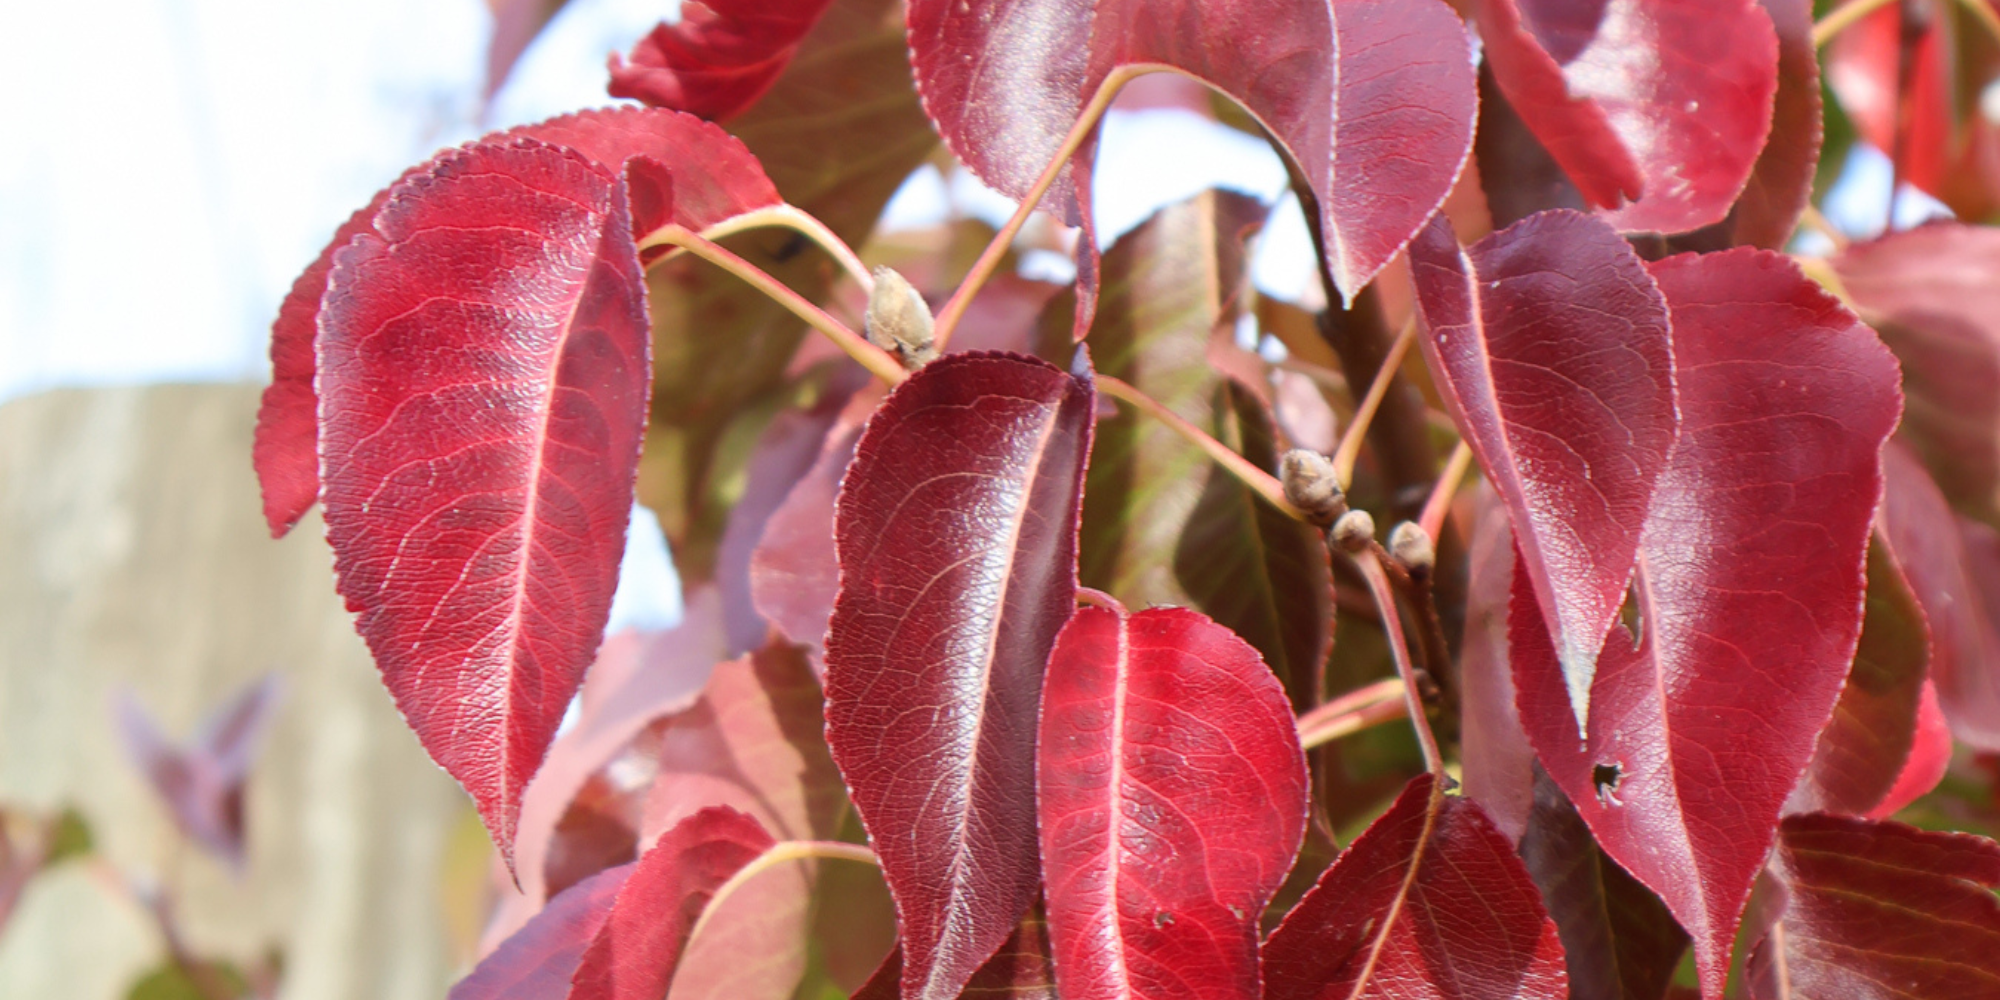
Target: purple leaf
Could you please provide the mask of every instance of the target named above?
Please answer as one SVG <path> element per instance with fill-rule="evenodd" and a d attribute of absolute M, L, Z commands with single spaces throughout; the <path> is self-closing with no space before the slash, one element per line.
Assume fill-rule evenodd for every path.
<path fill-rule="evenodd" d="M 131 758 L 160 797 L 181 833 L 240 873 L 245 863 L 244 789 L 253 758 L 275 710 L 282 686 L 277 675 L 265 675 L 243 688 L 231 700 L 214 709 L 184 749 L 169 742 L 130 691 L 121 693 L 115 704 L 118 726 Z"/>
<path fill-rule="evenodd" d="M 610 914 L 614 900 L 636 865 L 626 864 L 598 872 L 562 891 L 480 963 L 471 973 L 451 988 L 447 1000 L 512 1000 L 566 995 L 572 978 L 585 953 Z"/>

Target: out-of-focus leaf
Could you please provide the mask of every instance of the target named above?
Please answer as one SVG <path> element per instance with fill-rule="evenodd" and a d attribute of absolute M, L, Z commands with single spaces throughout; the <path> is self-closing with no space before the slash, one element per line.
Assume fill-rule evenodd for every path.
<path fill-rule="evenodd" d="M 1537 767 L 1533 779 L 1533 805 L 1519 849 L 1524 864 L 1540 890 L 1562 942 L 1572 996 L 1622 1000 L 1660 1000 L 1690 942 L 1658 897 L 1606 856 L 1591 837 L 1590 831 L 1561 790 Z"/>
<path fill-rule="evenodd" d="M 1065 626 L 1050 657 L 1040 728 L 1037 793 L 1047 912 L 1062 995 L 1070 1000 L 1197 995 L 1253 997 L 1259 994 L 1258 947 L 1261 915 L 1297 854 L 1305 830 L 1308 781 L 1295 721 L 1282 687 L 1253 648 L 1222 626 L 1186 608 L 1155 608 L 1128 615 L 1123 608 L 1080 608 Z"/>
<path fill-rule="evenodd" d="M 1778 45 L 1770 15 L 1754 0 L 1635 0 L 1618 3 L 1568 3 L 1563 0 L 1480 0 L 1478 5 L 1486 58 L 1510 105 L 1588 199 L 1621 231 L 1681 232 L 1721 221 L 1742 190 L 1770 134 L 1774 95 L 1778 87 Z"/>
<path fill-rule="evenodd" d="M 1907 407 L 1899 438 L 1915 450 L 1955 508 L 1990 521 L 2000 517 L 2000 395 L 1992 390 L 2000 381 L 2000 229 L 1939 222 L 1850 246 L 1831 260 L 1841 283 L 1861 314 L 1875 326 L 1902 364 Z"/>
<path fill-rule="evenodd" d="M 845 793 L 822 736 L 822 698 L 817 681 L 798 646 L 774 645 L 717 666 L 697 703 L 661 722 L 654 730 L 657 775 L 647 795 L 641 839 L 648 842 L 700 808 L 725 804 L 752 817 L 782 840 L 828 840 L 836 837 L 846 805 Z"/>
<path fill-rule="evenodd" d="M 1831 720 L 1818 738 L 1812 761 L 1785 805 L 1786 813 L 1825 811 L 1865 816 L 1882 803 L 1898 780 L 1911 756 L 1929 660 L 1930 637 L 1922 609 L 1886 547 L 1876 542 L 1868 548 L 1866 605 L 1855 657 Z"/>
<path fill-rule="evenodd" d="M 554 853 L 569 851 L 563 826 L 581 793 L 656 720 L 690 706 L 701 693 L 716 664 L 725 658 L 725 640 L 719 600 L 712 587 L 689 592 L 681 625 L 662 631 L 624 630 L 606 639 L 580 693 L 577 723 L 558 737 L 525 794 L 517 837 L 517 876 L 528 913 L 548 898 L 546 872 Z M 643 784 L 634 780 L 634 786 L 604 789 L 637 799 L 636 805 L 615 812 L 634 837 L 645 794 Z M 642 775 L 649 785 L 652 774 Z"/>
<path fill-rule="evenodd" d="M 485 88 L 486 97 L 490 100 L 507 80 L 515 64 L 542 30 L 560 11 L 568 0 L 488 0 L 487 5 L 493 14 L 494 30 L 488 47 Z"/>
<path fill-rule="evenodd" d="M 841 483 L 861 433 L 861 424 L 844 421 L 830 430 L 813 463 L 766 522 L 761 538 L 751 555 L 749 587 L 756 611 L 789 640 L 806 646 L 815 670 L 824 673 L 824 640 L 838 590 L 839 568 L 834 549 L 834 507 Z"/>
<path fill-rule="evenodd" d="M 586 949 L 600 932 L 617 896 L 635 866 L 626 864 L 601 871 L 558 893 L 541 911 L 485 957 L 471 973 L 452 987 L 447 1000 L 501 1000 L 565 996 Z"/>
<path fill-rule="evenodd" d="M 1915 731 L 1910 752 L 1889 791 L 1867 814 L 1868 818 L 1881 819 L 1891 816 L 1937 787 L 1945 776 L 1953 754 L 1953 738 L 1941 709 L 1934 684 L 1927 680 L 1921 690 L 1917 712 Z"/>
<path fill-rule="evenodd" d="M 731 452 L 731 433 L 754 440 L 736 427 L 747 411 L 784 393 L 787 367 L 806 329 L 795 315 L 730 274 L 686 256 L 651 269 L 648 276 L 655 342 L 652 423 L 638 486 L 641 499 L 660 514 L 682 576 L 693 583 L 710 578 L 730 502 L 729 480 L 748 452 Z M 777 81 L 752 108 L 729 121 L 729 130 L 759 160 L 786 201 L 819 219 L 849 244 L 861 244 L 896 188 L 937 146 L 912 87 L 899 4 L 892 0 L 837 0 L 826 10 Z M 795 232 L 761 229 L 724 239 L 725 246 L 814 302 L 825 300 L 836 272 L 828 258 Z"/>
<path fill-rule="evenodd" d="M 1026 916 L 999 949 L 973 976 L 959 997 L 963 1000 L 1058 1000 L 1054 976 L 1048 926 L 1037 913 Z M 901 953 L 900 948 L 890 953 L 867 983 L 850 1000 L 900 1000 Z"/>
<path fill-rule="evenodd" d="M 1073 375 L 1032 359 L 1000 354 L 954 354 L 927 365 L 891 394 L 867 426 L 842 489 L 836 519 L 841 582 L 827 645 L 827 738 L 870 836 L 899 909 L 905 996 L 951 1000 L 1007 936 L 1036 896 L 1041 876 L 1035 834 L 1034 751 L 1043 669 L 1057 633 L 1074 608 L 1077 521 L 1096 400 L 1087 369 Z"/>
<path fill-rule="evenodd" d="M 1534 755 L 1518 715 L 1507 645 L 1508 605 L 1513 585 L 1515 552 L 1505 507 L 1489 487 L 1482 485 L 1476 495 L 1477 513 L 1472 522 L 1464 633 L 1461 644 L 1459 681 L 1462 694 L 1461 768 L 1465 795 L 1480 803 L 1497 828 L 1518 845 L 1528 824 L 1534 800 Z"/>
<path fill-rule="evenodd" d="M 234 1000 L 253 996 L 251 986 L 240 971 L 228 963 L 192 960 L 186 965 L 168 962 L 150 971 L 139 979 L 125 994 L 125 1000 Z"/>
<path fill-rule="evenodd" d="M 1930 676 L 1943 711 L 1957 737 L 1985 750 L 2000 751 L 2000 658 L 2000 636 L 1994 629 L 2000 621 L 2000 544 L 1989 527 L 1955 518 L 1932 480 L 1905 449 L 1893 446 L 1885 451 L 1885 485 L 1882 523 L 1889 546 L 1925 615 L 1930 633 Z"/>
<path fill-rule="evenodd" d="M 633 866 L 599 932 L 587 947 L 572 980 L 570 1000 L 657 1000 L 667 994 L 692 932 L 718 889 L 774 843 L 770 835 L 752 819 L 727 807 L 711 807 L 694 813 L 661 838 Z"/>
<path fill-rule="evenodd" d="M 1991 890 L 2000 885 L 2000 844 L 1974 835 L 1925 832 L 1901 824 L 1816 814 L 1787 817 L 1781 828 L 1772 868 L 1786 893 L 1782 918 L 1750 953 L 1746 978 L 1757 1000 L 1802 1000 L 1809 997 L 1838 997 L 1844 1000 L 1982 1000 L 2000 991 L 2000 902 Z"/>
<path fill-rule="evenodd" d="M 649 105 L 685 111 L 710 120 L 728 119 L 754 104 L 776 82 L 832 0 L 697 0 L 683 4 L 678 23 L 662 23 L 634 46 L 630 64 L 614 53 L 609 60 L 611 96 L 637 99 Z"/>
<path fill-rule="evenodd" d="M 1882 483 L 1880 450 L 1900 411 L 1895 362 L 1873 333 L 1785 259 L 1768 251 L 1741 249 L 1660 261 L 1649 268 L 1671 306 L 1681 431 L 1643 531 L 1633 589 L 1638 596 L 1639 635 L 1614 627 L 1598 660 L 1587 736 L 1580 735 L 1532 586 L 1517 572 L 1510 628 L 1510 652 L 1521 718 L 1545 768 L 1571 799 L 1608 855 L 1659 895 L 1693 939 L 1705 997 L 1720 998 L 1742 909 L 1774 835 L 1782 805 L 1803 772 L 1841 691 L 1859 632 L 1867 538 Z"/>
<path fill-rule="evenodd" d="M 779 197 L 757 162 L 736 139 L 698 118 L 673 112 L 625 108 L 580 112 L 517 128 L 482 140 L 489 143 L 528 138 L 568 147 L 616 175 L 635 157 L 653 165 L 638 172 L 648 188 L 645 217 L 631 220 L 641 233 L 671 220 L 698 231 L 750 210 L 776 204 Z M 443 158 L 469 156 L 469 148 L 446 152 L 411 169 L 346 222 L 289 291 L 272 329 L 273 380 L 261 404 L 252 458 L 263 490 L 267 523 L 274 536 L 283 536 L 317 499 L 321 489 L 317 423 L 319 359 L 316 352 L 321 307 L 337 253 L 363 234 L 377 234 L 376 218 L 391 196 L 413 179 L 434 172 Z M 658 188 L 658 170 L 671 174 L 670 191 Z"/>
<path fill-rule="evenodd" d="M 1441 215 L 1411 244 L 1411 259 L 1426 336 L 1419 338 L 1443 396 L 1508 510 L 1521 573 L 1529 580 L 1559 656 L 1575 719 L 1587 719 L 1596 656 L 1617 614 L 1638 554 L 1640 530 L 1676 434 L 1677 416 L 1667 305 L 1629 245 L 1601 220 L 1572 212 L 1548 212 L 1531 217 L 1463 249 Z"/>
<path fill-rule="evenodd" d="M 927 111 L 954 152 L 991 186 L 1012 197 L 1023 197 L 1054 155 L 1102 80 L 1117 66 L 1167 65 L 1210 84 L 1250 110 L 1293 157 L 1319 205 L 1316 219 L 1328 249 L 1327 267 L 1345 296 L 1356 294 L 1444 201 L 1469 151 L 1476 102 L 1474 76 L 1463 27 L 1447 6 L 1433 0 L 1259 1 L 1233 0 L 1167 8 L 1137 0 L 1038 0 L 1022 3 L 914 0 L 909 5 L 910 44 Z M 1074 222 L 1089 222 L 1088 178 L 1094 147 L 1086 142 L 1052 195 Z M 1086 232 L 1081 269 L 1088 277 L 1095 249 Z M 1079 319 L 1089 319 L 1089 291 Z"/>
<path fill-rule="evenodd" d="M 116 703 L 118 727 L 133 760 L 168 810 L 181 833 L 240 873 L 245 862 L 244 789 L 257 748 L 275 710 L 282 685 L 276 675 L 265 675 L 246 686 L 208 716 L 185 747 L 175 745 L 162 734 L 150 716 L 129 691 L 121 693 Z M 81 849 L 89 850 L 89 832 L 78 821 L 67 829 L 82 829 Z"/>
<path fill-rule="evenodd" d="M 1389 810 L 1353 842 L 1264 944 L 1265 1000 L 1319 1000 L 1326 997 L 1375 998 L 1427 997 L 1457 1000 L 1559 1000 L 1567 995 L 1562 948 L 1534 885 L 1509 842 L 1471 800 L 1447 794 L 1430 775 L 1413 779 Z"/>

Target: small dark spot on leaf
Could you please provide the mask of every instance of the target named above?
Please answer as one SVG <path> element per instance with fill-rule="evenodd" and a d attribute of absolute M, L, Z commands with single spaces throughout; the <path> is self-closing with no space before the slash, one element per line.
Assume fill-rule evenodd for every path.
<path fill-rule="evenodd" d="M 1174 917 L 1168 911 L 1160 911 L 1155 914 L 1154 921 L 1156 928 L 1162 928 L 1174 923 Z"/>
<path fill-rule="evenodd" d="M 1623 805 L 1615 794 L 1622 779 L 1622 767 L 1615 763 L 1594 765 L 1593 770 L 1593 780 L 1600 803 L 1612 807 Z"/>

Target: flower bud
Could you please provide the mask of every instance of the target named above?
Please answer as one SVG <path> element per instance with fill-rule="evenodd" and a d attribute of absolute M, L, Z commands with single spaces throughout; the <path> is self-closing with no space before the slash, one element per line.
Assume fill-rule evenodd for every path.
<path fill-rule="evenodd" d="M 1281 457 L 1280 472 L 1285 498 L 1303 511 L 1318 524 L 1331 524 L 1345 509 L 1344 496 L 1331 464 L 1324 456 L 1306 449 L 1291 449 Z"/>
<path fill-rule="evenodd" d="M 877 266 L 874 270 L 875 286 L 870 296 L 865 316 L 865 331 L 868 340 L 897 358 L 906 370 L 915 371 L 937 357 L 933 328 L 933 315 L 921 295 L 897 272 L 890 268 Z"/>
<path fill-rule="evenodd" d="M 1350 510 L 1336 521 L 1332 529 L 1332 539 L 1342 549 L 1350 553 L 1361 553 L 1374 541 L 1375 527 L 1372 516 L 1366 510 Z"/>
<path fill-rule="evenodd" d="M 1392 557 L 1416 580 L 1427 579 L 1435 565 L 1435 551 L 1433 541 L 1420 525 L 1414 522 L 1405 521 L 1395 525 L 1390 534 L 1387 547 Z"/>

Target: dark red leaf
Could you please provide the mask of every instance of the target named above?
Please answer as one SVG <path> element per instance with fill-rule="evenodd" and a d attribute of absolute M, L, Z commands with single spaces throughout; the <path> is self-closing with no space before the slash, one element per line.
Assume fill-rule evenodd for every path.
<path fill-rule="evenodd" d="M 1810 814 L 1785 819 L 1772 867 L 1786 893 L 1781 922 L 1757 943 L 1749 958 L 1747 979 L 1753 996 L 1763 1000 L 1838 997 L 1844 1000 L 1980 1000 L 2000 994 L 2000 903 L 1991 890 L 2000 884 L 2000 844 L 1974 835 L 1921 831 L 1901 824 Z"/>
<path fill-rule="evenodd" d="M 1934 483 L 1905 449 L 1891 446 L 1885 453 L 1885 486 L 1882 523 L 1889 547 L 1925 614 L 1930 634 L 1930 678 L 1937 691 L 1940 705 L 1956 736 L 1983 749 L 2000 751 L 2000 656 L 2000 638 L 1994 627 L 2000 620 L 2000 544 L 1989 527 L 1956 519 Z"/>
<path fill-rule="evenodd" d="M 1434 0 L 1288 0 L 1278 3 L 1231 0 L 1198 4 L 1123 0 L 1043 0 L 1011 4 L 993 0 L 914 0 L 909 5 L 910 42 L 924 104 L 951 149 L 989 184 L 1012 197 L 1022 197 L 1054 155 L 1101 81 L 1117 66 L 1167 65 L 1208 83 L 1246 107 L 1292 155 L 1316 197 L 1330 271 L 1344 295 L 1353 297 L 1443 203 L 1469 151 L 1476 103 L 1474 74 L 1463 27 L 1447 6 Z M 1086 144 L 1054 196 L 1060 205 L 1074 192 L 1087 222 L 1089 192 L 1067 178 L 1088 175 L 1092 147 Z"/>
<path fill-rule="evenodd" d="M 697 0 L 683 5 L 678 23 L 662 23 L 634 47 L 629 65 L 615 53 L 610 58 L 609 94 L 716 120 L 732 117 L 757 101 L 771 87 L 796 54 L 800 44 L 830 4 L 830 0 Z"/>
<path fill-rule="evenodd" d="M 1786 803 L 1786 813 L 1825 811 L 1857 815 L 1869 814 L 1886 798 L 1910 759 L 1928 666 L 1930 641 L 1923 612 L 1892 555 L 1879 543 L 1870 546 L 1867 567 L 1868 581 L 1863 621 L 1854 660 L 1830 721 L 1818 738 L 1811 764 Z"/>
<path fill-rule="evenodd" d="M 489 137 L 485 142 L 524 137 L 569 147 L 614 173 L 639 156 L 660 170 L 674 167 L 671 191 L 649 189 L 655 216 L 637 229 L 643 233 L 671 221 L 698 231 L 735 216 L 780 203 L 776 191 L 742 143 L 708 122 L 675 112 L 626 108 L 579 112 Z M 273 382 L 263 395 L 252 458 L 263 490 L 265 518 L 275 538 L 288 532 L 319 497 L 320 478 L 316 340 L 320 331 L 320 312 L 336 253 L 364 233 L 377 235 L 376 217 L 392 194 L 412 179 L 435 171 L 444 159 L 469 155 L 469 147 L 446 152 L 412 169 L 349 219 L 292 287 L 272 328 Z M 657 179 L 656 170 L 643 170 L 641 175 Z"/>
<path fill-rule="evenodd" d="M 980 967 L 959 997 L 963 1000 L 1058 1000 L 1052 967 L 1048 926 L 1037 914 L 1031 913 L 1025 918 L 990 960 Z M 892 950 L 863 987 L 854 993 L 851 1000 L 900 1000 L 901 950 Z"/>
<path fill-rule="evenodd" d="M 1880 449 L 1899 412 L 1895 362 L 1870 331 L 1780 255 L 1741 248 L 1718 254 L 1669 258 L 1650 267 L 1672 309 L 1681 431 L 1643 532 L 1634 584 L 1641 621 L 1638 637 L 1614 627 L 1598 660 L 1587 739 L 1580 736 L 1532 586 L 1518 573 L 1509 636 L 1521 718 L 1545 768 L 1570 797 L 1609 856 L 1661 896 L 1693 939 L 1705 995 L 1719 998 L 1743 904 L 1775 834 L 1780 808 L 1804 770 L 1843 685 L 1859 631 L 1866 541 L 1881 485 Z"/>
<path fill-rule="evenodd" d="M 1563 0 L 1479 0 L 1480 21 L 1487 59 L 1509 103 L 1588 199 L 1622 231 L 1682 232 L 1721 221 L 1742 190 L 1769 134 L 1778 79 L 1778 46 L 1770 15 L 1754 0 L 1637 0 L 1627 3 L 1570 3 Z"/>
<path fill-rule="evenodd" d="M 244 789 L 256 750 L 276 708 L 281 686 L 277 675 L 266 675 L 252 682 L 211 713 L 185 747 L 176 746 L 164 735 L 130 692 L 122 692 L 115 705 L 118 727 L 134 762 L 163 801 L 182 835 L 240 872 L 245 861 Z"/>
<path fill-rule="evenodd" d="M 589 944 L 594 940 L 611 912 L 615 898 L 635 866 L 627 864 L 598 872 L 564 890 L 480 963 L 471 973 L 452 987 L 447 1000 L 507 1000 L 564 996 Z"/>
<path fill-rule="evenodd" d="M 1039 823 L 1048 915 L 1062 995 L 1073 1000 L 1206 995 L 1254 998 L 1259 993 L 1258 948 L 1261 915 L 1297 855 L 1305 830 L 1308 780 L 1294 719 L 1283 689 L 1252 646 L 1193 610 L 1160 607 L 1138 613 L 1086 606 L 1062 630 L 1049 662 L 1039 737 Z"/>
<path fill-rule="evenodd" d="M 1915 450 L 1955 508 L 1990 520 L 2000 509 L 2000 395 L 1991 390 L 2000 382 L 2000 229 L 1939 222 L 1848 247 L 1831 260 L 1841 283 L 1863 317 L 1872 323 L 1902 363 L 1908 403 L 1900 438 Z"/>
<path fill-rule="evenodd" d="M 1459 665 L 1462 709 L 1461 762 L 1464 793 L 1481 804 L 1488 816 L 1511 842 L 1520 843 L 1534 802 L 1534 754 L 1518 715 L 1507 644 L 1508 605 L 1515 573 L 1515 553 L 1505 507 L 1489 487 L 1482 483 L 1475 497 L 1478 512 L 1472 526 L 1464 631 Z"/>
<path fill-rule="evenodd" d="M 836 523 L 841 582 L 827 645 L 827 737 L 896 898 L 904 957 L 903 988 L 908 997 L 951 1000 L 1009 934 L 1040 888 L 1034 793 L 1035 730 L 1043 670 L 1057 633 L 1074 608 L 1077 516 L 1096 400 L 1087 372 L 1073 375 L 1032 359 L 1000 354 L 957 354 L 929 364 L 891 394 L 865 430 L 840 495 Z"/>
<path fill-rule="evenodd" d="M 1824 136 L 1821 81 L 1818 55 L 1813 39 L 1813 3 L 1809 0 L 1760 0 L 1774 26 L 1778 42 L 1778 82 L 1773 101 L 1771 133 L 1727 222 L 1729 242 L 1782 250 L 1810 200 Z"/>
<path fill-rule="evenodd" d="M 602 927 L 585 952 L 572 980 L 571 1000 L 658 1000 L 666 995 L 690 935 L 719 888 L 775 842 L 754 819 L 726 807 L 712 807 L 696 812 L 663 836 L 635 863 Z"/>
<path fill-rule="evenodd" d="M 1571 803 L 1540 768 L 1533 769 L 1533 807 L 1520 848 L 1523 862 L 1540 891 L 1558 931 L 1564 953 L 1572 997 L 1608 1000 L 1660 1000 L 1688 948 L 1689 939 L 1654 894 L 1603 853 Z"/>
<path fill-rule="evenodd" d="M 1448 794 L 1427 774 L 1413 779 L 1388 811 L 1347 848 L 1264 944 L 1265 1000 L 1322 1000 L 1329 997 L 1459 1000 L 1559 1000 L 1567 995 L 1562 949 L 1536 889 L 1509 842 L 1471 800 Z"/>
<path fill-rule="evenodd" d="M 393 696 L 430 754 L 469 790 L 509 864 L 521 796 L 602 638 L 623 551 L 651 371 L 643 285 L 619 177 L 575 153 L 523 138 L 450 153 L 395 190 L 367 232 L 338 254 L 321 319 L 319 358 L 326 518 L 339 586 Z"/>
<path fill-rule="evenodd" d="M 1602 221 L 1575 212 L 1539 213 L 1462 250 L 1441 214 L 1411 245 L 1412 271 L 1428 336 L 1420 338 L 1442 394 L 1510 514 L 1513 539 L 1558 653 L 1576 720 L 1586 719 L 1596 656 L 1620 607 L 1637 554 L 1640 530 L 1675 437 L 1677 417 L 1667 305 L 1630 246 Z"/>

